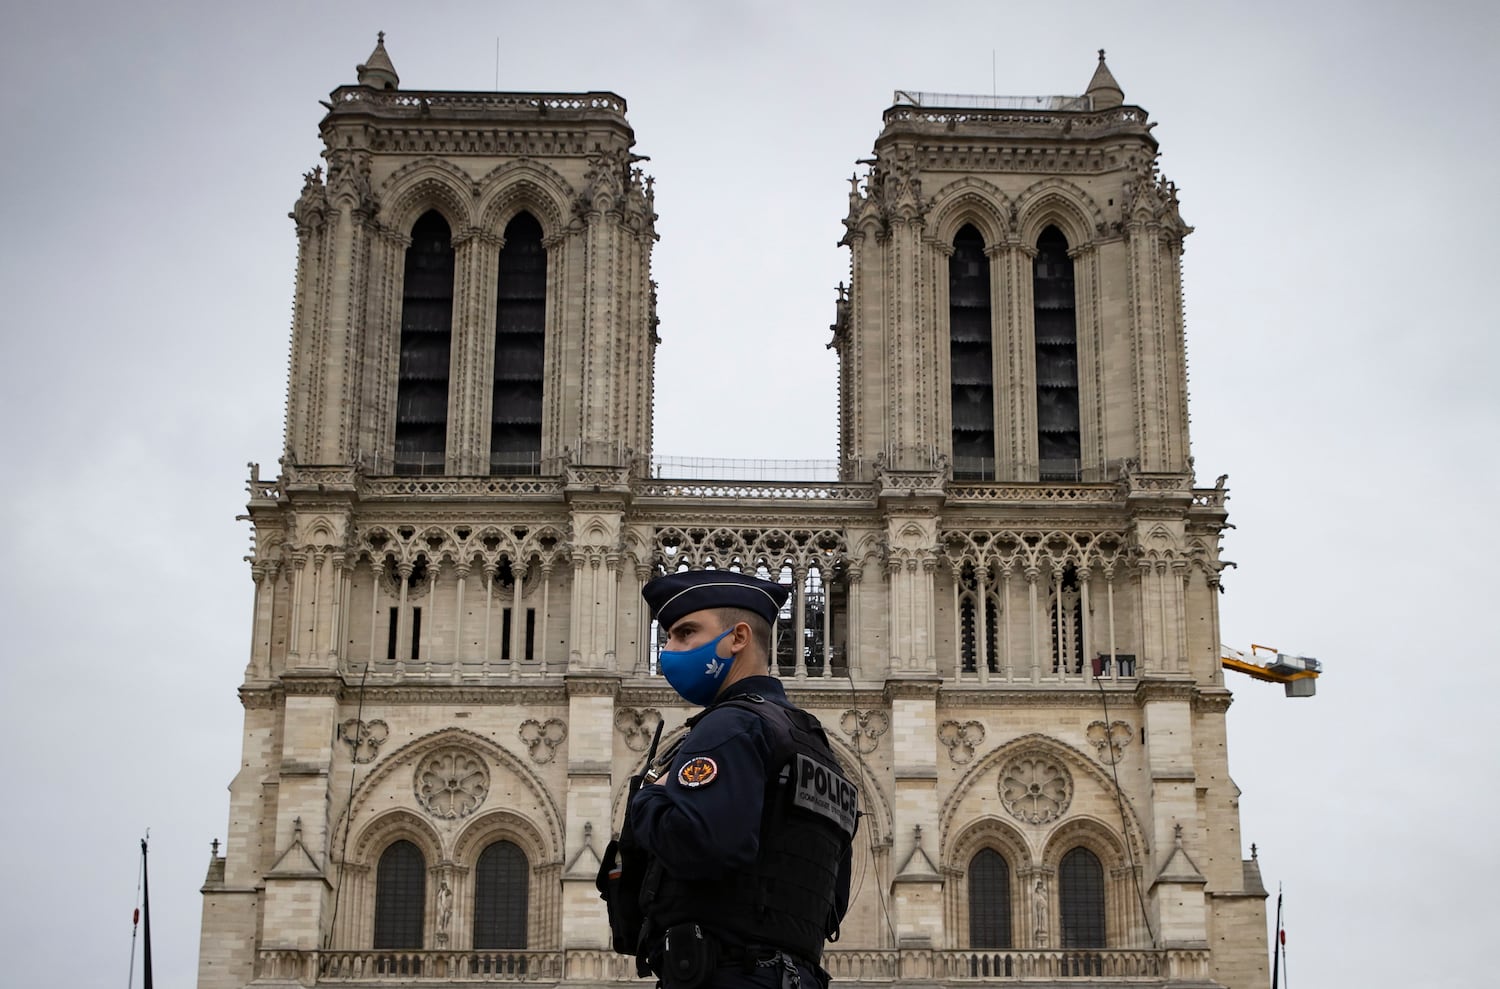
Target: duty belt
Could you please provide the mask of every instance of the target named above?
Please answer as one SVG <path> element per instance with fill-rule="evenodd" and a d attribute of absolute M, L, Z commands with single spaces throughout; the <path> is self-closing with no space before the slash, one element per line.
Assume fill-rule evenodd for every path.
<path fill-rule="evenodd" d="M 755 945 L 740 946 L 721 943 L 719 951 L 719 967 L 742 966 L 748 969 L 754 967 L 768 967 L 785 962 L 816 972 L 819 966 L 802 956 L 769 946 Z"/>

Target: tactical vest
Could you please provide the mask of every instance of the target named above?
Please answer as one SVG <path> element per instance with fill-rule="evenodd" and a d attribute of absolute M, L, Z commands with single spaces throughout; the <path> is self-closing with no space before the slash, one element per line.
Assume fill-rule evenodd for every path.
<path fill-rule="evenodd" d="M 734 705 L 756 713 L 766 730 L 771 749 L 759 836 L 759 856 L 753 864 L 717 880 L 683 881 L 667 875 L 657 860 L 648 867 L 640 902 L 655 935 L 681 922 L 696 922 L 730 947 L 778 948 L 814 963 L 820 959 L 824 941 L 836 937 L 841 918 L 834 902 L 839 869 L 857 827 L 857 791 L 838 766 L 820 723 L 812 715 L 749 694 L 728 699 L 710 710 Z"/>

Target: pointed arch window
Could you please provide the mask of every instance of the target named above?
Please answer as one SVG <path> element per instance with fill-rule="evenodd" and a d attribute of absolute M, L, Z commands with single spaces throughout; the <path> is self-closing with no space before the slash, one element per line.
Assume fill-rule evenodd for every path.
<path fill-rule="evenodd" d="M 804 666 L 809 676 L 822 676 L 825 672 L 825 660 L 828 655 L 827 635 L 830 625 L 828 585 L 824 568 L 820 565 L 814 564 L 808 568 L 801 592 L 804 603 L 803 627 L 801 631 Z"/>
<path fill-rule="evenodd" d="M 1078 847 L 1071 850 L 1062 858 L 1059 868 L 1059 887 L 1061 926 L 1061 948 L 1106 948 L 1105 895 L 1102 867 L 1097 857 L 1086 848 Z"/>
<path fill-rule="evenodd" d="M 974 672 L 978 670 L 981 655 L 980 620 L 980 592 L 979 571 L 971 564 L 965 564 L 958 576 L 959 586 L 959 648 L 963 672 Z M 996 630 L 999 624 L 1000 615 L 992 584 L 987 582 L 984 591 L 983 654 L 985 667 L 992 673 L 998 672 L 998 636 Z"/>
<path fill-rule="evenodd" d="M 950 392 L 951 396 L 953 472 L 954 480 L 993 480 L 995 476 L 995 422 L 991 307 L 989 265 L 983 238 L 973 225 L 965 225 L 955 236 L 949 267 Z"/>
<path fill-rule="evenodd" d="M 1081 479 L 1081 449 L 1074 270 L 1066 238 L 1056 226 L 1047 226 L 1038 239 L 1033 285 L 1039 479 L 1073 481 Z"/>
<path fill-rule="evenodd" d="M 1052 650 L 1052 669 L 1054 673 L 1061 671 L 1081 675 L 1083 660 L 1083 619 L 1077 568 L 1072 564 L 1067 564 L 1049 592 L 1049 615 Z"/>
<path fill-rule="evenodd" d="M 422 215 L 413 226 L 410 246 L 406 249 L 400 341 L 395 438 L 395 472 L 399 474 L 439 474 L 444 473 L 449 389 L 454 273 L 454 254 L 450 226 L 435 209 Z"/>
<path fill-rule="evenodd" d="M 542 394 L 545 339 L 547 260 L 540 223 L 529 213 L 522 212 L 511 220 L 504 231 L 504 245 L 499 256 L 491 419 L 490 474 L 527 474 L 539 472 L 542 423 Z"/>
<path fill-rule="evenodd" d="M 986 848 L 979 851 L 970 862 L 968 881 L 969 913 L 969 947 L 975 949 L 1008 949 L 1012 947 L 1010 877 L 1008 865 L 1003 856 L 993 849 Z"/>
<path fill-rule="evenodd" d="M 789 677 L 795 675 L 797 645 L 794 635 L 785 631 L 793 627 L 793 618 L 797 595 L 795 589 L 796 582 L 791 562 L 782 562 L 774 575 L 764 563 L 758 568 L 756 575 L 764 579 L 789 586 L 793 589 L 779 611 L 777 621 L 773 623 L 773 637 L 776 669 L 778 676 Z"/>
<path fill-rule="evenodd" d="M 398 840 L 385 849 L 378 862 L 376 878 L 376 894 L 373 947 L 377 949 L 421 949 L 423 945 L 426 865 L 421 851 L 410 841 Z"/>
<path fill-rule="evenodd" d="M 523 949 L 527 947 L 529 864 L 525 853 L 512 842 L 501 840 L 488 845 L 479 857 L 475 871 L 473 946 L 477 949 Z"/>

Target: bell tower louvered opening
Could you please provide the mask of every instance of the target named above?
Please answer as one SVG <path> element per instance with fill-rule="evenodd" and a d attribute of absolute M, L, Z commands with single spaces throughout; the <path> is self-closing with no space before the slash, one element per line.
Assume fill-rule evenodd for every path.
<path fill-rule="evenodd" d="M 428 211 L 413 226 L 411 243 L 406 251 L 403 287 L 395 437 L 395 472 L 399 474 L 444 474 L 451 351 L 454 269 L 455 265 L 450 226 L 437 211 Z"/>
<path fill-rule="evenodd" d="M 1055 227 L 1048 226 L 1038 239 L 1033 282 L 1039 480 L 1076 481 L 1081 477 L 1081 451 L 1074 267 L 1065 236 Z"/>
<path fill-rule="evenodd" d="M 539 469 L 542 433 L 543 374 L 545 351 L 547 259 L 539 222 L 524 211 L 507 224 L 499 262 L 490 444 L 490 474 L 536 474 Z"/>
<path fill-rule="evenodd" d="M 995 476 L 995 428 L 990 273 L 983 238 L 975 227 L 967 224 L 956 234 L 949 262 L 949 310 L 953 475 L 955 480 L 993 480 Z"/>

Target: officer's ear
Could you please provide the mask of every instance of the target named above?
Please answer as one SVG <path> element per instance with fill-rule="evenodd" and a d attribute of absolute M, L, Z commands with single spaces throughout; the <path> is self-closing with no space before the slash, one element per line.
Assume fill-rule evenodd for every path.
<path fill-rule="evenodd" d="M 733 628 L 730 637 L 732 649 L 736 655 L 745 650 L 753 641 L 753 631 L 746 622 L 740 621 Z"/>

